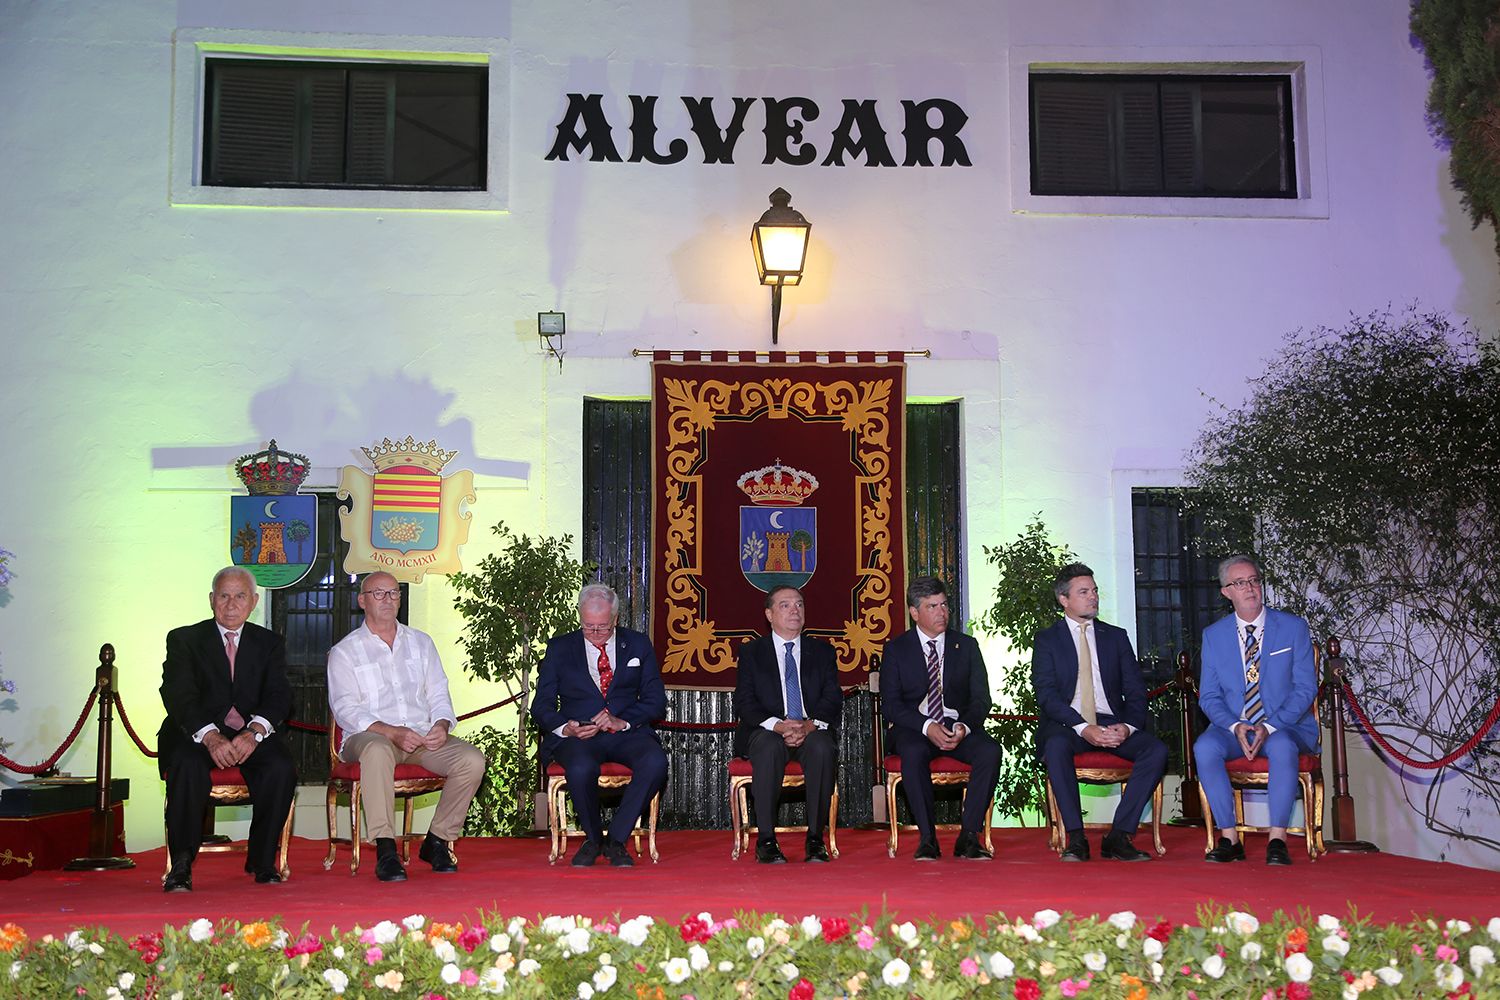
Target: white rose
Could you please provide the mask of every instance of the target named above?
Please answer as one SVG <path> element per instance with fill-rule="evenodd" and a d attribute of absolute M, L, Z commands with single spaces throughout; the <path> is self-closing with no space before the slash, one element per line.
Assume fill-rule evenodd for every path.
<path fill-rule="evenodd" d="M 807 915 L 801 920 L 800 925 L 805 937 L 809 939 L 819 937 L 822 931 L 822 927 L 820 919 L 816 916 L 812 915 Z"/>
<path fill-rule="evenodd" d="M 1027 923 L 1023 923 L 1015 926 L 1014 930 L 1017 936 L 1031 943 L 1035 943 L 1041 940 L 1041 935 L 1037 928 Z"/>
<path fill-rule="evenodd" d="M 1397 968 L 1390 966 L 1386 966 L 1375 970 L 1375 974 L 1386 986 L 1393 987 L 1401 983 L 1403 979 L 1403 975 Z"/>
<path fill-rule="evenodd" d="M 790 925 L 785 921 L 779 917 L 775 917 L 768 922 L 762 929 L 763 933 L 771 933 L 775 931 L 788 928 Z"/>
<path fill-rule="evenodd" d="M 1116 948 L 1123 951 L 1127 946 L 1129 942 L 1129 936 L 1123 933 L 1116 936 L 1114 943 Z"/>
<path fill-rule="evenodd" d="M 1155 961 L 1161 958 L 1164 950 L 1162 942 L 1154 938 L 1148 937 L 1143 940 L 1142 947 L 1142 952 L 1148 960 Z"/>
<path fill-rule="evenodd" d="M 1500 916 L 1490 918 L 1486 926 L 1486 931 L 1493 940 L 1500 941 Z"/>
<path fill-rule="evenodd" d="M 440 971 L 440 976 L 443 982 L 450 985 L 455 984 L 459 981 L 461 974 L 459 967 L 455 964 L 450 962 L 443 965 Z"/>
<path fill-rule="evenodd" d="M 322 977 L 335 994 L 343 994 L 349 983 L 348 976 L 341 969 L 329 968 L 323 971 Z"/>
<path fill-rule="evenodd" d="M 1160 962 L 1153 961 L 1150 966 L 1150 970 L 1154 982 L 1160 983 L 1164 973 L 1164 968 Z"/>
<path fill-rule="evenodd" d="M 686 958 L 676 957 L 660 964 L 668 981 L 673 984 L 679 984 L 687 979 L 692 972 Z"/>
<path fill-rule="evenodd" d="M 905 961 L 899 958 L 893 958 L 882 968 L 882 980 L 888 987 L 897 988 L 905 985 L 910 980 L 910 967 Z"/>
<path fill-rule="evenodd" d="M 370 930 L 375 943 L 381 945 L 389 944 L 395 941 L 400 932 L 400 927 L 389 920 L 383 920 Z"/>
<path fill-rule="evenodd" d="M 1434 974 L 1436 981 L 1441 989 L 1446 992 L 1456 991 L 1463 981 L 1463 973 L 1461 969 L 1452 963 L 1445 962 L 1439 964 Z"/>
<path fill-rule="evenodd" d="M 86 948 L 94 955 L 97 956 L 103 955 L 105 950 L 103 946 L 96 942 L 90 942 Z"/>
<path fill-rule="evenodd" d="M 421 929 L 425 923 L 425 918 L 422 914 L 414 913 L 404 918 L 402 922 L 403 926 L 410 931 L 415 931 Z"/>
<path fill-rule="evenodd" d="M 121 991 L 128 991 L 132 986 L 135 980 L 135 974 L 127 971 L 120 974 L 117 981 Z"/>
<path fill-rule="evenodd" d="M 1303 953 L 1298 952 L 1287 956 L 1283 966 L 1290 980 L 1299 983 L 1309 982 L 1315 968 L 1310 959 Z"/>
<path fill-rule="evenodd" d="M 1036 912 L 1033 916 L 1032 922 L 1035 927 L 1043 930 L 1051 927 L 1058 923 L 1061 918 L 1059 911 L 1051 909 L 1044 909 Z"/>
<path fill-rule="evenodd" d="M 489 946 L 492 952 L 497 953 L 503 953 L 508 951 L 510 946 L 510 935 L 500 932 L 491 936 L 489 940 Z"/>
<path fill-rule="evenodd" d="M 780 965 L 778 969 L 779 974 L 787 981 L 791 982 L 797 979 L 800 973 L 798 967 L 792 963 L 788 962 Z"/>
<path fill-rule="evenodd" d="M 584 954 L 589 950 L 591 933 L 587 928 L 576 927 L 566 932 L 564 936 L 564 947 L 576 955 Z"/>
<path fill-rule="evenodd" d="M 912 922 L 908 921 L 898 925 L 895 929 L 896 935 L 905 945 L 910 946 L 915 944 L 918 938 L 918 932 L 915 926 Z"/>
<path fill-rule="evenodd" d="M 577 989 L 577 994 L 578 1000 L 591 1000 L 594 994 L 594 987 L 588 982 L 579 982 Z"/>
<path fill-rule="evenodd" d="M 605 965 L 596 970 L 592 978 L 595 989 L 599 992 L 606 992 L 617 982 L 618 972 L 614 965 Z"/>
<path fill-rule="evenodd" d="M 1108 917 L 1108 923 L 1117 929 L 1123 931 L 1127 931 L 1133 928 L 1137 919 L 1135 913 L 1127 910 L 1114 913 Z"/>
<path fill-rule="evenodd" d="M 1207 957 L 1202 964 L 1202 969 L 1205 974 L 1213 979 L 1217 979 L 1223 976 L 1226 969 L 1225 961 L 1219 954 L 1215 953 Z"/>
<path fill-rule="evenodd" d="M 1494 964 L 1496 960 L 1493 950 L 1486 946 L 1476 944 L 1469 949 L 1469 964 L 1476 977 L 1481 976 L 1485 967 Z"/>
<path fill-rule="evenodd" d="M 1317 923 L 1319 929 L 1327 933 L 1331 933 L 1337 931 L 1341 925 L 1340 919 L 1328 914 L 1323 914 L 1319 916 Z"/>
<path fill-rule="evenodd" d="M 13 980 L 18 980 L 23 966 L 21 961 L 17 960 L 11 963 L 10 970 L 10 978 Z"/>
<path fill-rule="evenodd" d="M 707 911 L 701 911 L 697 914 L 697 918 L 704 923 L 712 927 L 714 922 L 711 913 Z"/>
<path fill-rule="evenodd" d="M 116 986 L 111 986 L 107 988 L 105 996 L 106 1000 L 124 1000 L 124 996 Z"/>
<path fill-rule="evenodd" d="M 734 962 L 727 960 L 720 961 L 716 967 L 718 972 L 725 973 L 731 972 L 734 968 Z"/>
<path fill-rule="evenodd" d="M 1335 934 L 1331 934 L 1322 939 L 1322 946 L 1325 952 L 1335 954 L 1341 957 L 1347 955 L 1350 946 L 1348 942 L 1344 939 Z"/>
<path fill-rule="evenodd" d="M 433 943 L 433 950 L 436 957 L 441 961 L 447 963 L 455 962 L 457 957 L 455 948 L 451 941 L 443 938 L 438 938 Z"/>
<path fill-rule="evenodd" d="M 1466 934 L 1470 932 L 1472 928 L 1468 922 L 1460 919 L 1449 919 L 1445 926 L 1450 933 L 1457 934 Z"/>
<path fill-rule="evenodd" d="M 1083 955 L 1082 959 L 1087 969 L 1093 972 L 1099 972 L 1104 970 L 1107 964 L 1107 957 L 1101 952 L 1088 952 Z"/>
<path fill-rule="evenodd" d="M 1225 922 L 1227 927 L 1232 931 L 1242 936 L 1248 937 L 1254 934 L 1259 930 L 1260 922 L 1254 915 L 1239 911 L 1232 911 L 1226 915 Z"/>
<path fill-rule="evenodd" d="M 991 974 L 995 977 L 1003 979 L 1011 976 L 1014 970 L 1014 962 L 1001 952 L 995 952 L 990 957 L 987 963 Z"/>
<path fill-rule="evenodd" d="M 1255 962 L 1260 960 L 1263 954 L 1262 947 L 1258 942 L 1251 941 L 1244 944 L 1241 948 L 1239 953 L 1242 961 L 1249 962 Z"/>
<path fill-rule="evenodd" d="M 689 964 L 694 971 L 702 971 L 708 968 L 711 962 L 708 952 L 699 944 L 694 943 L 689 949 L 688 954 Z"/>
<path fill-rule="evenodd" d="M 1341 1000 L 1358 1000 L 1361 990 L 1353 984 L 1347 983 L 1341 992 Z"/>
<path fill-rule="evenodd" d="M 764 953 L 765 947 L 765 942 L 760 936 L 753 936 L 746 941 L 746 951 L 749 957 L 753 959 L 757 959 Z"/>
<path fill-rule="evenodd" d="M 345 948 L 341 945 L 333 947 L 331 954 L 337 960 L 342 960 L 345 955 Z"/>
<path fill-rule="evenodd" d="M 618 935 L 620 939 L 635 947 L 643 945 L 647 938 L 650 925 L 638 917 L 625 921 L 619 928 Z"/>
<path fill-rule="evenodd" d="M 520 961 L 516 968 L 519 976 L 524 977 L 528 977 L 538 970 L 540 964 L 532 958 L 525 958 Z"/>
<path fill-rule="evenodd" d="M 495 966 L 489 966 L 480 971 L 478 984 L 483 993 L 500 994 L 506 987 L 504 972 Z"/>
<path fill-rule="evenodd" d="M 526 924 L 525 919 L 520 917 L 513 917 L 507 925 L 506 932 L 514 938 L 523 932 Z"/>
<path fill-rule="evenodd" d="M 279 950 L 285 948 L 290 940 L 286 929 L 279 929 L 273 938 L 272 946 Z"/>
<path fill-rule="evenodd" d="M 83 950 L 87 945 L 87 941 L 83 937 L 81 933 L 75 930 L 70 932 L 66 935 L 65 942 L 68 948 L 73 951 Z M 206 926 L 206 935 L 212 935 L 212 924 L 205 919 L 201 919 L 194 922 L 190 929 L 190 936 L 196 941 L 202 942 L 206 937 L 193 936 L 200 924 Z"/>

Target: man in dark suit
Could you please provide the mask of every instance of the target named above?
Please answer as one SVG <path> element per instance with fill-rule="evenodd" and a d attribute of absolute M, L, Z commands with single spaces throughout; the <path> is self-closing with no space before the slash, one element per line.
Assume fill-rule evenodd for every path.
<path fill-rule="evenodd" d="M 542 661 L 530 713 L 543 732 L 542 759 L 557 761 L 566 771 L 568 788 L 585 840 L 570 862 L 575 866 L 592 866 L 601 853 L 617 868 L 634 864 L 624 845 L 635 824 L 666 780 L 666 757 L 651 723 L 665 715 L 666 700 L 655 651 L 646 635 L 617 626 L 618 596 L 608 585 L 591 584 L 583 588 L 578 601 L 581 629 L 551 638 Z M 597 781 L 604 762 L 627 765 L 633 772 L 606 834 L 601 819 Z"/>
<path fill-rule="evenodd" d="M 1225 765 L 1232 758 L 1252 759 L 1264 752 L 1269 766 L 1267 794 L 1270 829 L 1265 863 L 1282 867 L 1293 863 L 1284 838 L 1298 787 L 1298 758 L 1300 753 L 1318 753 L 1321 730 L 1313 709 L 1318 683 L 1308 624 L 1301 617 L 1265 607 L 1259 565 L 1248 555 L 1238 554 L 1225 559 L 1218 568 L 1222 595 L 1231 602 L 1235 612 L 1209 625 L 1203 633 L 1199 705 L 1211 724 L 1193 744 L 1199 778 L 1221 836 L 1205 860 L 1220 863 L 1244 860 L 1245 854 L 1236 825 L 1233 796 Z"/>
<path fill-rule="evenodd" d="M 166 714 L 158 734 L 159 767 L 166 784 L 167 839 L 171 868 L 162 886 L 166 892 L 192 891 L 191 869 L 201 844 L 204 813 L 208 802 L 211 768 L 240 768 L 253 802 L 246 867 L 260 884 L 281 882 L 275 862 L 279 836 L 293 802 L 296 783 L 294 763 L 279 734 L 291 709 L 291 690 L 287 680 L 284 643 L 279 635 L 247 621 L 259 601 L 255 580 L 246 570 L 231 566 L 216 573 L 209 597 L 214 618 L 172 630 L 167 636 L 161 693 Z"/>
<path fill-rule="evenodd" d="M 885 643 L 879 677 L 882 712 L 888 725 L 887 745 L 902 759 L 902 782 L 920 838 L 913 859 L 926 862 L 940 858 L 934 823 L 934 798 L 930 767 L 933 758 L 942 754 L 970 764 L 971 770 L 954 856 L 972 860 L 990 860 L 991 854 L 980 841 L 999 775 L 1001 748 L 983 729 L 992 701 L 983 656 L 974 638 L 948 628 L 949 612 L 944 583 L 933 576 L 916 577 L 907 588 L 907 604 L 913 628 Z"/>
<path fill-rule="evenodd" d="M 751 790 L 758 831 L 755 857 L 763 864 L 787 863 L 774 834 L 786 764 L 796 760 L 803 769 L 807 814 L 805 861 L 826 863 L 831 860 L 824 841 L 838 764 L 838 729 L 842 708 L 835 649 L 826 641 L 802 634 L 805 621 L 805 601 L 797 587 L 779 586 L 767 593 L 764 606 L 771 633 L 740 646 L 734 706 L 739 723 L 734 742 L 734 755 L 748 757 L 752 766 Z"/>
<path fill-rule="evenodd" d="M 1142 815 L 1165 771 L 1168 748 L 1149 731 L 1145 684 L 1126 631 L 1097 619 L 1099 596 L 1091 568 L 1076 562 L 1060 569 L 1053 588 L 1065 616 L 1035 636 L 1032 675 L 1040 716 L 1037 740 L 1067 836 L 1062 861 L 1081 862 L 1089 859 L 1073 755 L 1099 749 L 1132 761 L 1132 776 L 1122 793 L 1109 833 L 1102 840 L 1101 855 L 1121 861 L 1147 861 L 1151 855 L 1135 847 L 1132 841 Z"/>

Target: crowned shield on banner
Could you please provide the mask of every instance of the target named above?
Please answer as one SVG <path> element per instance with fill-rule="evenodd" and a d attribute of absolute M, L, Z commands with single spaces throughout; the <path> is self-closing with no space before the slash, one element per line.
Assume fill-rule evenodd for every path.
<path fill-rule="evenodd" d="M 739 547 L 741 570 L 750 584 L 765 593 L 782 586 L 802 588 L 815 573 L 817 560 L 817 509 L 805 503 L 818 487 L 817 479 L 810 473 L 782 465 L 778 458 L 774 465 L 747 472 L 737 480 L 737 485 L 752 500 L 752 506 L 740 506 Z"/>
<path fill-rule="evenodd" d="M 265 451 L 240 457 L 235 463 L 235 471 L 250 495 L 231 497 L 230 526 L 231 562 L 249 571 L 259 586 L 271 590 L 295 585 L 309 572 L 317 554 L 317 497 L 296 493 L 310 471 L 307 456 L 279 450 L 274 438 Z"/>
<path fill-rule="evenodd" d="M 387 438 L 373 448 L 361 448 L 374 469 L 373 475 L 351 465 L 342 470 L 338 496 L 351 501 L 350 510 L 340 510 L 341 533 L 349 548 L 343 563 L 345 571 L 352 574 L 379 570 L 391 573 L 399 582 L 418 583 L 426 573 L 446 574 L 462 569 L 457 549 L 467 541 L 472 514 L 461 506 L 475 501 L 472 470 L 461 470 L 444 476 L 441 471 L 458 453 L 440 448 L 435 440 L 422 443 L 410 437 L 396 443 Z"/>

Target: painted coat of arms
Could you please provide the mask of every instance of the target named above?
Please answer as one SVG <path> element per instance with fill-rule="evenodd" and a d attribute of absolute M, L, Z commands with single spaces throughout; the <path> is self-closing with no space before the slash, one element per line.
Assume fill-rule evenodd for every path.
<path fill-rule="evenodd" d="M 246 568 L 262 588 L 279 589 L 298 583 L 311 568 L 317 554 L 317 497 L 296 493 L 309 472 L 309 461 L 305 455 L 280 451 L 274 438 L 266 450 L 238 458 L 233 467 L 250 495 L 231 497 L 230 544 L 232 564 Z"/>
<path fill-rule="evenodd" d="M 403 582 L 419 582 L 426 573 L 447 574 L 462 569 L 457 549 L 467 541 L 472 514 L 461 506 L 475 501 L 472 470 L 461 470 L 443 477 L 442 470 L 458 453 L 441 449 L 435 440 L 420 444 L 410 437 L 394 443 L 388 438 L 373 448 L 361 448 L 375 470 L 373 475 L 355 466 L 343 467 L 338 496 L 353 501 L 352 510 L 340 511 L 342 537 L 349 546 L 343 569 L 351 574 L 384 570 Z"/>
<path fill-rule="evenodd" d="M 741 570 L 748 582 L 765 593 L 779 586 L 803 587 L 815 572 L 817 561 L 817 509 L 803 504 L 818 489 L 818 481 L 812 474 L 781 464 L 779 458 L 774 465 L 745 473 L 737 481 L 737 486 L 752 500 L 752 506 L 740 506 L 739 526 Z"/>

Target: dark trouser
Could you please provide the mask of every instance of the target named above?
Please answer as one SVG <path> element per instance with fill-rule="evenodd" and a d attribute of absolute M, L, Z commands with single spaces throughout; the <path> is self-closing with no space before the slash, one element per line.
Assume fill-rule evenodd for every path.
<path fill-rule="evenodd" d="M 978 834 L 983 830 L 997 784 L 1002 751 L 994 739 L 982 731 L 970 730 L 954 750 L 942 751 L 919 731 L 891 729 L 890 736 L 894 751 L 901 758 L 902 782 L 914 822 L 923 840 L 933 839 L 935 835 L 933 786 L 930 765 L 935 756 L 948 756 L 970 765 L 971 770 L 961 818 L 961 827 L 966 832 Z"/>
<path fill-rule="evenodd" d="M 589 739 L 565 738 L 553 749 L 553 759 L 564 768 L 570 794 L 580 827 L 589 839 L 599 841 L 604 838 L 599 802 L 598 779 L 602 763 L 616 763 L 631 767 L 632 779 L 625 789 L 608 831 L 609 839 L 623 844 L 656 793 L 665 785 L 667 766 L 665 754 L 655 733 L 647 727 L 635 727 L 619 733 L 601 733 Z"/>
<path fill-rule="evenodd" d="M 758 728 L 750 737 L 747 754 L 752 766 L 751 790 L 760 843 L 774 841 L 776 822 L 784 774 L 788 763 L 795 761 L 802 766 L 807 807 L 808 837 L 822 837 L 827 827 L 838 762 L 836 742 L 827 730 L 813 730 L 799 747 L 788 747 L 780 733 Z"/>
<path fill-rule="evenodd" d="M 1137 729 L 1117 748 L 1096 747 L 1072 731 L 1048 737 L 1042 748 L 1042 755 L 1065 830 L 1076 831 L 1083 829 L 1081 803 L 1073 756 L 1078 753 L 1104 751 L 1132 761 L 1132 777 L 1125 786 L 1112 823 L 1112 831 L 1133 835 L 1137 829 L 1142 815 L 1165 771 L 1168 755 L 1167 747 L 1160 739 L 1142 729 Z M 1108 715 L 1099 717 L 1099 725 L 1112 725 L 1118 720 Z"/>
<path fill-rule="evenodd" d="M 274 870 L 279 836 L 293 802 L 296 785 L 296 772 L 291 756 L 277 733 L 259 743 L 254 753 L 238 766 L 249 790 L 253 808 L 247 847 L 247 866 L 256 872 Z M 162 767 L 166 785 L 166 814 L 169 855 L 175 864 L 194 861 L 201 845 L 204 816 L 211 786 L 212 757 L 202 745 L 190 742 L 177 745 Z"/>

